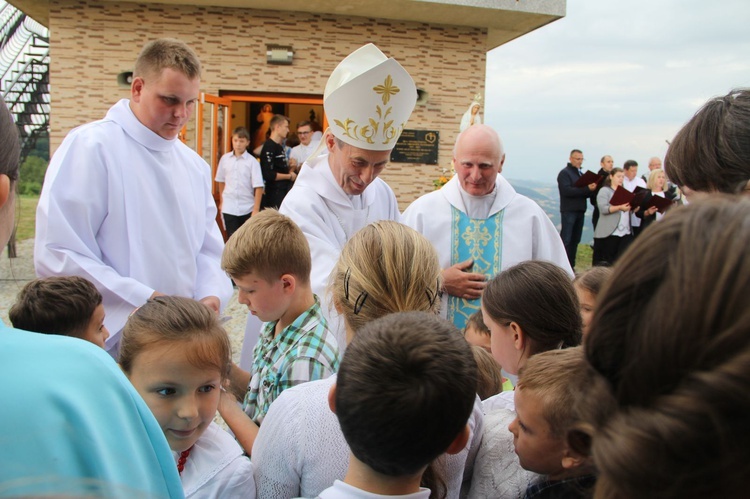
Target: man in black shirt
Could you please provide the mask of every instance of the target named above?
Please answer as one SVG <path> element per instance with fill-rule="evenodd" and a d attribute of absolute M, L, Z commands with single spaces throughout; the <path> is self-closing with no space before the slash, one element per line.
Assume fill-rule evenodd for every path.
<path fill-rule="evenodd" d="M 260 161 L 262 173 L 265 184 L 265 191 L 262 203 L 262 208 L 273 208 L 278 209 L 287 193 L 291 188 L 293 182 L 296 178 L 296 174 L 289 168 L 283 145 L 282 145 L 289 132 L 289 119 L 282 115 L 274 115 L 270 122 L 270 136 L 263 145 L 260 156 Z"/>

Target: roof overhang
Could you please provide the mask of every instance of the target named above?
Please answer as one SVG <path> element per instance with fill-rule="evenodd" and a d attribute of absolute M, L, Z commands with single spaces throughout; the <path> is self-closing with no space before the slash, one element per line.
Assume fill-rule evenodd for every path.
<path fill-rule="evenodd" d="M 142 4 L 167 4 L 215 7 L 249 8 L 275 11 L 279 10 L 388 19 L 433 24 L 486 28 L 488 32 L 487 51 L 565 16 L 566 0 L 351 0 L 285 0 L 281 3 L 277 0 L 137 0 Z M 49 28 L 49 0 L 7 0 L 13 5 L 43 25 Z"/>

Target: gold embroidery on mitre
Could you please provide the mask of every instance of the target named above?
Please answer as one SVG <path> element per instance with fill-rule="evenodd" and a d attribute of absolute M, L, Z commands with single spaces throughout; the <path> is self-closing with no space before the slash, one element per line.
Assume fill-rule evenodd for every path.
<path fill-rule="evenodd" d="M 387 105 L 390 99 L 391 95 L 395 95 L 401 91 L 397 86 L 393 85 L 393 78 L 389 74 L 382 85 L 378 85 L 372 88 L 377 94 L 382 94 L 383 105 Z"/>
<path fill-rule="evenodd" d="M 355 121 L 350 118 L 346 118 L 343 122 L 334 118 L 334 123 L 343 130 L 344 135 L 355 140 L 363 140 L 369 144 L 375 144 L 379 132 L 383 139 L 382 144 L 388 144 L 398 137 L 403 130 L 405 122 L 400 123 L 398 126 L 393 126 L 394 120 L 388 118 L 392 111 L 392 106 L 386 107 L 391 97 L 400 92 L 399 87 L 395 86 L 391 75 L 387 75 L 382 85 L 375 86 L 372 90 L 381 97 L 384 106 L 376 105 L 377 120 L 372 117 L 368 117 L 368 124 L 361 126 Z"/>

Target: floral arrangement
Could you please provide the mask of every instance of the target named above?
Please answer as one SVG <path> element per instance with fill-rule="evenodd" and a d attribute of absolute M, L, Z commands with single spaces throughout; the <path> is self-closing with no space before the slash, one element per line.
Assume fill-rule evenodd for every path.
<path fill-rule="evenodd" d="M 450 179 L 455 172 L 453 169 L 449 170 L 446 168 L 442 168 L 440 176 L 432 181 L 434 186 L 434 190 L 438 190 L 444 186 Z"/>

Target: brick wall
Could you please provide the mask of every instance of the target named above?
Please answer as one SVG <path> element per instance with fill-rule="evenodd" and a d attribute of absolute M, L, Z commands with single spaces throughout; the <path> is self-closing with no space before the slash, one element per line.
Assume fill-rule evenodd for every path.
<path fill-rule="evenodd" d="M 183 40 L 196 50 L 203 64 L 202 90 L 216 95 L 222 90 L 295 93 L 321 95 L 329 74 L 343 57 L 366 42 L 373 42 L 388 55 L 396 58 L 430 96 L 426 104 L 417 106 L 406 128 L 440 130 L 439 165 L 390 164 L 382 176 L 393 188 L 403 209 L 415 198 L 432 189 L 432 180 L 438 176 L 441 168 L 449 168 L 452 147 L 461 117 L 476 92 L 484 94 L 486 55 L 485 50 L 486 30 L 482 29 L 331 15 L 178 5 L 99 2 L 92 0 L 50 0 L 51 69 L 51 145 L 53 152 L 71 128 L 102 117 L 116 100 L 129 97 L 129 90 L 117 86 L 116 75 L 130 70 L 140 49 L 150 39 L 168 36 Z M 267 65 L 265 52 L 267 43 L 290 45 L 296 50 L 292 66 Z"/>

